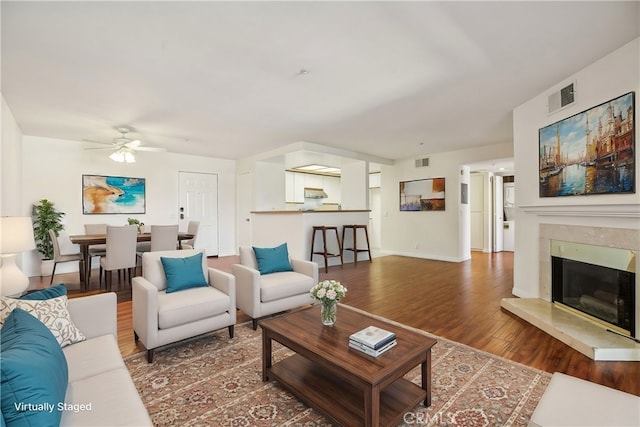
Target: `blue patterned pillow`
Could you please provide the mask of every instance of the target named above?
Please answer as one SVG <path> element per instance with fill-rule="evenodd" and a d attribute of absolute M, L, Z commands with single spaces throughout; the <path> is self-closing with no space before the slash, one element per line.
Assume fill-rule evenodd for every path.
<path fill-rule="evenodd" d="M 0 400 L 2 415 L 7 426 L 32 426 L 59 425 L 62 414 L 58 405 L 64 401 L 68 380 L 68 368 L 66 359 L 59 344 L 49 329 L 32 315 L 19 308 L 15 308 L 7 318 L 0 332 L 0 362 L 2 394 Z"/>
<path fill-rule="evenodd" d="M 290 263 L 288 252 L 287 244 L 286 242 L 276 247 L 270 248 L 263 248 L 253 247 L 260 274 L 266 274 L 278 272 L 293 271 L 293 269 Z"/>

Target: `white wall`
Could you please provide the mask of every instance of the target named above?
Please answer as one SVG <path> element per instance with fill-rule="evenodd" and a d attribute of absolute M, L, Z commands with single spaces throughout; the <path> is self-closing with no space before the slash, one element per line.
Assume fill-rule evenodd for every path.
<path fill-rule="evenodd" d="M 382 201 L 381 236 L 383 252 L 409 256 L 458 262 L 469 258 L 469 205 L 460 206 L 460 186 L 461 182 L 470 183 L 469 170 L 462 165 L 498 158 L 508 158 L 513 156 L 513 146 L 508 142 L 484 147 L 426 155 L 418 157 L 429 157 L 429 167 L 416 168 L 414 158 L 397 161 L 394 166 L 382 166 Z M 445 211 L 421 212 L 399 212 L 399 182 L 404 181 L 439 177 L 445 177 Z"/>
<path fill-rule="evenodd" d="M 22 203 L 22 132 L 15 119 L 3 95 L 2 97 L 1 116 L 0 175 L 0 216 L 31 216 L 31 209 L 25 208 Z M 29 253 L 16 254 L 16 263 L 23 271 L 25 263 L 29 261 Z"/>
<path fill-rule="evenodd" d="M 640 189 L 638 176 L 640 128 L 637 122 L 638 114 L 636 110 L 635 140 L 636 144 L 636 169 L 635 194 L 578 196 L 570 197 L 540 198 L 538 192 L 538 129 L 581 112 L 631 91 L 635 91 L 638 97 L 640 69 L 639 63 L 640 39 L 636 39 L 596 62 L 570 76 L 514 110 L 514 161 L 517 177 L 515 181 L 517 229 L 515 235 L 514 270 L 514 296 L 539 298 L 539 251 L 538 244 L 540 223 L 627 228 L 638 229 L 638 193 Z M 576 104 L 551 115 L 547 114 L 547 96 L 574 79 L 576 83 Z"/>
<path fill-rule="evenodd" d="M 459 242 L 458 249 L 458 260 L 464 260 L 469 259 L 471 255 L 471 232 L 470 228 L 471 224 L 471 213 L 469 201 L 469 194 L 471 175 L 469 166 L 464 165 L 459 167 L 458 182 L 458 210 L 459 214 L 458 229 Z M 465 184 L 467 188 L 467 197 L 466 204 L 462 204 L 462 184 Z"/>
<path fill-rule="evenodd" d="M 471 185 L 469 191 L 471 218 L 470 228 L 471 240 L 471 248 L 475 250 L 482 250 L 486 251 L 486 237 L 485 225 L 489 222 L 485 220 L 485 187 L 486 173 L 475 172 L 471 174 Z"/>
<path fill-rule="evenodd" d="M 22 132 L 16 121 L 3 96 L 2 95 L 1 126 L 1 135 L 0 164 L 2 171 L 0 175 L 0 187 L 1 191 L 0 200 L 0 216 L 26 216 L 30 215 L 30 210 L 24 210 L 21 205 L 22 195 L 21 181 L 22 175 Z"/>
<path fill-rule="evenodd" d="M 85 150 L 83 142 L 28 136 L 23 136 L 23 161 L 22 212 L 30 212 L 32 204 L 43 198 L 53 201 L 58 209 L 66 214 L 63 220 L 69 234 L 83 234 L 83 223 L 105 223 L 122 226 L 128 217 L 136 217 L 146 224 L 169 224 L 178 222 L 178 171 L 218 174 L 219 256 L 236 254 L 236 204 L 235 189 L 236 183 L 235 162 L 230 160 L 171 153 L 140 153 L 136 155 L 137 162 L 133 164 L 116 163 L 108 158 L 108 151 L 96 150 Z M 121 214 L 111 215 L 82 215 L 82 174 L 91 174 L 138 177 L 146 178 L 146 214 L 140 215 Z M 25 271 L 28 275 L 39 275 L 39 262 L 35 252 Z M 59 266 L 62 273 L 65 263 Z"/>
<path fill-rule="evenodd" d="M 340 197 L 342 210 L 354 210 L 369 209 L 369 186 L 368 181 L 369 175 L 367 162 L 355 160 L 343 163 L 341 170 L 341 176 L 340 187 L 341 193 Z"/>
<path fill-rule="evenodd" d="M 260 211 L 281 210 L 285 210 L 286 189 L 284 163 L 271 161 L 263 162 L 258 161 L 255 165 L 254 182 L 255 194 L 255 209 Z"/>

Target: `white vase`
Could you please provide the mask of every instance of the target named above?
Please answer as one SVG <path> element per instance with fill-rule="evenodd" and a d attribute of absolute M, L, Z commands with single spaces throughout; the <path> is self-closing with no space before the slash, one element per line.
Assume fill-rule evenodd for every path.
<path fill-rule="evenodd" d="M 51 276 L 51 275 L 53 271 L 54 261 L 52 260 L 42 260 L 41 263 L 41 277 L 46 276 Z"/>

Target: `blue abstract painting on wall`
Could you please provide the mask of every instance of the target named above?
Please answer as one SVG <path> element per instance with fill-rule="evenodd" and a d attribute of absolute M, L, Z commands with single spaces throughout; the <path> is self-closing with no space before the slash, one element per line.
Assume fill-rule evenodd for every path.
<path fill-rule="evenodd" d="M 83 214 L 126 214 L 145 213 L 146 206 L 145 195 L 145 178 L 139 178 L 95 175 L 83 175 Z"/>
<path fill-rule="evenodd" d="M 539 197 L 549 197 L 616 193 L 634 193 L 635 165 L 634 92 L 630 92 L 585 111 L 540 129 L 539 134 Z"/>

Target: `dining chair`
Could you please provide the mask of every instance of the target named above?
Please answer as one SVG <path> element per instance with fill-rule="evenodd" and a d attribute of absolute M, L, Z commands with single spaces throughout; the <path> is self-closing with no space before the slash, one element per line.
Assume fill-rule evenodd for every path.
<path fill-rule="evenodd" d="M 178 224 L 173 225 L 151 225 L 151 251 L 155 251 L 176 250 L 178 239 Z"/>
<path fill-rule="evenodd" d="M 141 258 L 143 253 L 151 251 L 157 251 L 176 250 L 178 239 L 178 224 L 174 225 L 150 225 L 151 237 L 150 242 L 140 242 L 137 246 L 137 256 Z M 147 243 L 147 245 L 141 246 L 141 243 Z"/>
<path fill-rule="evenodd" d="M 107 233 L 107 224 L 84 224 L 85 234 L 90 235 L 97 234 L 101 234 L 103 235 Z M 91 264 L 91 259 L 94 257 L 103 257 L 106 253 L 106 244 L 98 244 L 96 245 L 91 245 L 89 248 L 89 264 Z M 90 265 L 88 271 L 91 271 Z"/>
<path fill-rule="evenodd" d="M 54 253 L 54 260 L 53 270 L 51 275 L 50 286 L 52 285 L 57 264 L 60 263 L 75 261 L 81 261 L 83 257 L 80 251 L 79 245 L 72 244 L 67 233 L 63 231 L 60 231 L 57 237 L 54 230 L 49 230 L 49 235 L 53 245 Z M 83 280 L 83 273 L 81 269 L 79 271 L 81 283 Z"/>
<path fill-rule="evenodd" d="M 181 249 L 195 249 L 195 244 L 200 226 L 200 221 L 189 221 L 187 229 L 187 233 L 193 235 L 194 237 L 190 239 L 182 241 L 180 245 Z"/>
<path fill-rule="evenodd" d="M 106 286 L 108 290 L 111 290 L 112 278 L 112 271 L 125 269 L 128 274 L 128 281 L 130 284 L 132 271 L 136 266 L 137 257 L 136 256 L 136 247 L 138 230 L 135 225 L 130 226 L 107 226 L 106 241 L 106 254 L 100 260 L 100 273 L 102 279 L 102 271 L 104 270 Z"/>

